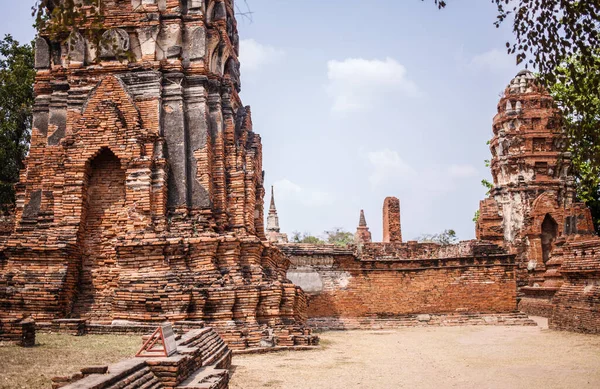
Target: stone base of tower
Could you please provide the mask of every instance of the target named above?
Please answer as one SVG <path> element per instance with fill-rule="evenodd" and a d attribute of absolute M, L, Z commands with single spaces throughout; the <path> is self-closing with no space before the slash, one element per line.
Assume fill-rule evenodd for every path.
<path fill-rule="evenodd" d="M 114 323 L 148 324 L 166 321 L 197 323 L 215 328 L 232 349 L 278 346 L 311 345 L 317 341 L 305 327 L 307 303 L 304 292 L 284 277 L 289 263 L 280 251 L 257 239 L 207 235 L 185 239 L 152 237 L 122 241 L 116 245 L 116 263 L 112 266 L 90 271 L 85 282 L 81 278 L 86 271 L 83 267 L 84 262 L 76 246 L 57 247 L 29 246 L 17 241 L 9 242 L 3 252 L 5 259 L 0 262 L 0 322 L 12 322 L 31 316 L 40 327 L 57 319 L 83 319 L 90 324 L 110 325 Z"/>

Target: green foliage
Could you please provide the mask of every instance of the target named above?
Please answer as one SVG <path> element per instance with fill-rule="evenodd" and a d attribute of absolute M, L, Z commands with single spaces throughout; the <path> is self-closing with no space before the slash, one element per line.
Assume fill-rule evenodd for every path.
<path fill-rule="evenodd" d="M 337 227 L 330 231 L 325 231 L 325 234 L 327 243 L 342 246 L 346 246 L 350 244 L 354 243 L 354 235 L 351 233 L 343 230 L 342 228 Z"/>
<path fill-rule="evenodd" d="M 19 180 L 19 171 L 23 166 L 23 161 L 28 151 L 32 121 L 32 109 L 34 101 L 33 85 L 35 77 L 33 48 L 30 44 L 21 45 L 7 34 L 0 42 L 0 208 L 4 213 L 15 202 L 14 185 Z"/>
<path fill-rule="evenodd" d="M 482 179 L 481 182 L 482 186 L 483 186 L 488 189 L 487 193 L 489 195 L 494 186 L 494 184 L 489 181 L 485 179 Z"/>
<path fill-rule="evenodd" d="M 306 232 L 302 233 L 298 231 L 294 231 L 292 234 L 291 243 L 295 243 L 315 244 L 320 245 L 325 244 L 325 241 L 315 236 L 313 236 Z"/>
<path fill-rule="evenodd" d="M 568 149 L 571 153 L 573 172 L 577 180 L 577 195 L 579 200 L 585 202 L 590 207 L 597 232 L 600 226 L 600 98 L 598 94 L 596 79 L 600 70 L 600 55 L 596 54 L 594 58 L 596 62 L 597 71 L 589 74 L 582 65 L 580 59 L 574 57 L 558 70 L 559 73 L 572 74 L 576 71 L 581 82 L 576 84 L 566 77 L 550 86 L 550 91 L 564 115 L 564 126 L 567 133 Z"/>
<path fill-rule="evenodd" d="M 85 26 L 85 32 L 88 38 L 93 42 L 98 42 L 103 30 L 103 20 L 104 22 L 102 0 L 37 0 L 32 8 L 32 13 L 35 18 L 35 25 L 38 30 L 43 31 L 48 34 L 51 40 L 56 41 L 65 41 L 72 34 L 79 31 L 82 26 Z"/>
<path fill-rule="evenodd" d="M 479 219 L 480 215 L 480 210 L 477 210 L 474 214 L 474 216 L 472 220 L 475 223 L 477 223 Z"/>
<path fill-rule="evenodd" d="M 524 63 L 528 66 L 534 66 L 541 74 L 546 85 L 551 85 L 564 76 L 568 77 L 575 85 L 579 85 L 580 79 L 577 73 L 566 72 L 561 75 L 557 70 L 569 59 L 574 57 L 581 58 L 580 66 L 586 71 L 593 71 L 597 69 L 593 54 L 600 45 L 600 2 L 596 0 L 579 1 L 567 0 L 490 0 L 497 8 L 497 16 L 494 24 L 498 27 L 507 20 L 512 20 L 512 27 L 515 38 L 514 42 L 506 42 L 507 53 L 515 55 L 517 64 Z M 447 2 L 440 0 L 433 0 L 439 9 L 444 8 Z M 597 91 L 600 84 L 596 84 Z"/>
<path fill-rule="evenodd" d="M 291 242 L 294 243 L 301 243 L 321 245 L 326 244 L 333 244 L 341 246 L 345 246 L 354 242 L 354 235 L 351 233 L 343 230 L 342 228 L 337 227 L 329 231 L 325 231 L 323 237 L 314 236 L 307 232 L 301 233 L 299 231 L 295 231 L 292 233 Z"/>
<path fill-rule="evenodd" d="M 540 82 L 550 88 L 566 115 L 569 140 L 575 169 L 578 176 L 579 196 L 594 210 L 598 203 L 598 179 L 600 171 L 600 134 L 598 125 L 600 98 L 600 0 L 577 1 L 571 0 L 491 0 L 497 7 L 497 17 L 494 25 L 498 27 L 507 20 L 512 20 L 512 28 L 515 41 L 506 43 L 508 54 L 516 55 L 516 63 L 524 63 L 526 67 L 534 67 L 539 73 Z M 439 9 L 447 5 L 442 1 L 434 0 Z"/>
<path fill-rule="evenodd" d="M 457 244 L 458 240 L 456 233 L 453 229 L 447 229 L 440 233 L 436 234 L 424 234 L 417 238 L 418 241 L 422 243 L 436 243 L 442 245 L 446 245 Z"/>
<path fill-rule="evenodd" d="M 76 33 L 81 33 L 98 55 L 101 48 L 113 50 L 120 61 L 127 60 L 134 61 L 135 57 L 132 51 L 119 52 L 117 42 L 103 37 L 103 33 L 106 32 L 103 0 L 37 0 L 32 8 L 32 13 L 35 18 L 35 25 L 38 31 L 43 31 L 51 41 L 72 44 Z"/>

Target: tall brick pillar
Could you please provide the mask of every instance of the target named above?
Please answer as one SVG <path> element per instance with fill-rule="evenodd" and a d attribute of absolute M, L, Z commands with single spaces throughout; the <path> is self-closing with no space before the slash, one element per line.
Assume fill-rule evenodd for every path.
<path fill-rule="evenodd" d="M 400 202 L 398 198 L 392 197 L 388 197 L 384 200 L 383 211 L 383 242 L 388 243 L 401 243 L 402 239 L 400 219 Z"/>

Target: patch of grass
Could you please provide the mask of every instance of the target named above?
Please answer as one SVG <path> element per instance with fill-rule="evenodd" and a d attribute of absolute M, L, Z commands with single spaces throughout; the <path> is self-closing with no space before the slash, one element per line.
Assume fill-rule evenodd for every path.
<path fill-rule="evenodd" d="M 32 348 L 24 348 L 16 346 L 0 347 L 0 389 L 39 389 L 51 387 L 51 378 L 57 376 L 66 376 L 77 372 L 84 367 L 96 365 L 108 365 L 133 356 L 141 346 L 141 336 L 101 335 L 90 335 L 79 337 L 61 334 L 36 334 L 36 346 Z"/>

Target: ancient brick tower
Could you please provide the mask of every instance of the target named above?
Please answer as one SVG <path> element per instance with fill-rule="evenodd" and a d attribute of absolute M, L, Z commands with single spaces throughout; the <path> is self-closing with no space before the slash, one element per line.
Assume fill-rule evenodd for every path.
<path fill-rule="evenodd" d="M 591 222 L 586 215 L 580 214 L 580 221 L 571 216 L 575 193 L 575 182 L 570 171 L 570 153 L 566 152 L 561 116 L 548 92 L 536 83 L 534 75 L 528 71 L 521 71 L 510 83 L 499 102 L 498 111 L 493 123 L 493 136 L 489 146 L 492 154 L 491 165 L 494 186 L 488 199 L 481 202 L 479 219 L 477 225 L 477 238 L 493 241 L 498 244 L 504 244 L 512 253 L 516 254 L 519 267 L 517 274 L 519 287 L 544 280 L 541 276 L 544 272 L 556 239 L 565 232 L 564 228 L 585 230 L 590 228 Z"/>
<path fill-rule="evenodd" d="M 116 45 L 97 51 L 79 34 L 68 45 L 50 41 L 43 35 L 36 40 L 36 99 L 31 149 L 18 189 L 15 231 L 0 250 L 0 321 L 31 315 L 39 322 L 68 317 L 81 317 L 105 324 L 117 319 L 134 321 L 191 320 L 203 321 L 217 328 L 231 347 L 251 347 L 274 338 L 281 344 L 303 343 L 302 330 L 294 326 L 305 322 L 306 301 L 303 292 L 285 278 L 289 260 L 266 242 L 263 224 L 263 174 L 260 136 L 253 132 L 250 109 L 240 101 L 239 42 L 232 0 L 134 0 L 128 1 L 104 0 L 106 38 Z M 116 58 L 123 53 L 132 53 L 126 60 Z"/>
<path fill-rule="evenodd" d="M 364 210 L 360 210 L 359 224 L 356 231 L 354 236 L 354 240 L 356 244 L 368 243 L 372 243 L 372 237 L 371 233 L 368 228 L 364 212 Z"/>

